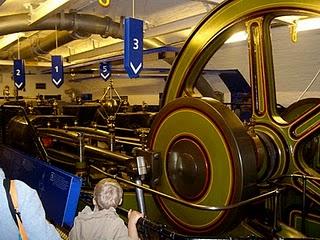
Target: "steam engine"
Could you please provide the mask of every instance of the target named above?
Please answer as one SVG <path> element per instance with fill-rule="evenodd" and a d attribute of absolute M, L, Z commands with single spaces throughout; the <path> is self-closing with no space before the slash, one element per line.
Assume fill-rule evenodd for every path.
<path fill-rule="evenodd" d="M 316 1 L 263 1 L 248 0 L 244 1 L 225 1 L 200 22 L 178 55 L 169 74 L 160 110 L 152 113 L 147 105 L 135 112 L 129 109 L 122 101 L 105 98 L 101 102 L 60 106 L 62 114 L 34 114 L 23 107 L 2 106 L 5 139 L 4 143 L 82 176 L 84 180 L 83 190 L 89 190 L 100 179 L 106 176 L 117 178 L 125 187 L 124 207 L 137 207 L 144 212 L 149 220 L 141 223 L 144 229 L 166 239 L 189 238 L 201 235 L 203 239 L 213 237 L 244 236 L 303 237 L 320 235 L 320 184 L 319 180 L 320 162 L 319 158 L 320 140 L 320 98 L 308 98 L 298 101 L 285 108 L 279 109 L 275 100 L 275 85 L 270 38 L 270 19 L 284 15 L 302 14 L 319 16 L 320 3 Z M 207 94 L 202 74 L 204 67 L 234 29 L 241 25 L 245 25 L 248 36 L 250 79 L 250 91 L 237 104 L 247 107 L 250 117 L 245 119 L 236 114 L 233 108 Z"/>

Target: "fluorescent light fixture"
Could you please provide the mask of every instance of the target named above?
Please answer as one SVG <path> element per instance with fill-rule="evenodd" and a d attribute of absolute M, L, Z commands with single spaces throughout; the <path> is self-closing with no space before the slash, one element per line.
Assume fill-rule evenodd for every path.
<path fill-rule="evenodd" d="M 284 16 L 282 17 L 278 17 L 279 20 L 292 24 L 296 23 L 297 27 L 297 32 L 302 31 L 312 30 L 316 29 L 320 29 L 320 18 L 315 18 L 301 19 L 301 16 Z M 241 31 L 232 35 L 225 43 L 232 43 L 246 40 L 247 38 L 247 34 L 245 31 Z"/>
<path fill-rule="evenodd" d="M 26 66 L 35 67 L 40 67 L 51 68 L 51 62 L 47 62 L 31 61 L 26 61 L 25 64 Z M 0 66 L 13 66 L 13 61 L 11 60 L 0 60 Z"/>
<path fill-rule="evenodd" d="M 4 37 L 0 39 L 0 49 L 2 49 L 18 40 L 20 38 L 25 36 L 25 34 L 23 33 L 12 33 L 14 34 L 10 34 L 3 36 Z"/>
<path fill-rule="evenodd" d="M 320 18 L 310 18 L 308 19 L 299 20 L 295 23 L 297 23 L 297 31 L 304 31 L 311 30 L 320 29 Z"/>
<path fill-rule="evenodd" d="M 31 17 L 30 25 L 34 24 L 40 21 L 45 19 L 45 18 L 53 15 L 60 11 L 65 5 L 71 1 L 72 0 L 48 0 L 40 4 L 40 6 L 34 9 L 31 9 L 30 13 Z"/>
<path fill-rule="evenodd" d="M 296 24 L 297 28 L 297 32 L 302 31 L 312 30 L 316 29 L 320 29 L 320 18 L 308 18 L 305 16 L 297 16 L 294 15 L 290 16 L 283 16 L 275 18 L 281 21 L 286 22 L 290 24 Z"/>
<path fill-rule="evenodd" d="M 246 40 L 247 38 L 247 33 L 245 31 L 241 31 L 239 32 L 238 32 L 234 34 L 228 39 L 224 42 L 227 43 L 232 43 Z"/>
<path fill-rule="evenodd" d="M 281 16 L 274 19 L 279 20 L 280 20 L 280 21 L 292 24 L 296 21 L 297 21 L 302 18 L 305 18 L 305 16 L 289 15 L 287 16 Z"/>

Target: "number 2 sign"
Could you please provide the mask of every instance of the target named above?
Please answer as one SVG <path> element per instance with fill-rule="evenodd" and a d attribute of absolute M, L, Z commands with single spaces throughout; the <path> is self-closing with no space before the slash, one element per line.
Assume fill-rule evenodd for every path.
<path fill-rule="evenodd" d="M 20 59 L 16 59 L 15 61 L 14 59 L 13 74 L 14 83 L 18 90 L 20 90 L 24 88 L 25 86 L 25 71 L 24 60 Z"/>

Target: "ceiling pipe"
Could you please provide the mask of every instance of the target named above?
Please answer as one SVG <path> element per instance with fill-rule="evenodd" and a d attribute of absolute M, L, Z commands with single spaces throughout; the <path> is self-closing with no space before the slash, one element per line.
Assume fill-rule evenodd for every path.
<path fill-rule="evenodd" d="M 29 23 L 29 18 L 28 14 L 20 14 L 5 16 L 0 16 L 0 35 L 5 35 L 13 33 L 22 32 L 41 30 L 64 30 L 77 32 L 82 33 L 98 34 L 104 37 L 123 38 L 123 31 L 122 24 L 115 22 L 109 17 L 101 17 L 93 15 L 86 14 L 70 13 L 62 13 L 47 19 L 37 24 L 30 26 Z"/>
<path fill-rule="evenodd" d="M 144 34 L 144 48 L 146 49 L 151 48 L 155 48 L 160 47 L 166 45 L 159 40 L 158 36 L 164 36 L 175 32 L 184 30 L 192 28 L 196 22 L 198 22 L 208 13 L 204 12 L 204 13 L 199 14 L 181 19 L 177 20 L 173 22 L 164 24 L 151 28 L 147 28 Z M 67 62 L 79 61 L 83 59 L 88 59 L 93 58 L 99 55 L 102 55 L 106 53 L 115 52 L 113 51 L 119 52 L 123 50 L 123 43 L 117 43 L 108 46 L 104 46 L 96 49 L 83 52 L 71 55 L 66 58 Z M 171 60 L 169 64 L 172 64 Z"/>
<path fill-rule="evenodd" d="M 39 55 L 47 54 L 58 46 L 59 47 L 74 40 L 81 38 L 80 36 L 65 31 L 61 31 L 57 33 L 55 33 L 55 32 L 42 39 L 35 39 L 37 40 L 33 42 L 31 49 L 27 47 L 21 51 L 20 50 L 20 54 L 21 58 L 27 58 L 27 57 L 31 58 L 35 57 Z M 89 35 L 86 35 L 86 37 L 90 37 L 90 33 Z"/>
<path fill-rule="evenodd" d="M 58 46 L 62 46 L 72 41 L 77 39 L 90 37 L 91 34 L 86 34 L 82 36 L 78 33 L 76 35 L 73 31 L 72 33 L 65 31 L 55 32 L 50 34 L 44 38 L 40 38 L 36 35 L 23 41 L 20 41 L 20 58 L 24 59 L 28 59 L 36 57 L 40 55 L 47 54 Z M 18 53 L 17 48 L 12 51 L 4 51 L 0 53 L 0 59 L 12 59 L 17 57 Z"/>
<path fill-rule="evenodd" d="M 20 57 L 26 59 L 35 57 L 41 54 L 46 54 L 56 48 L 56 39 L 59 47 L 67 43 L 80 38 L 88 37 L 92 34 L 98 34 L 105 38 L 110 36 L 114 38 L 123 38 L 123 31 L 122 24 L 115 22 L 108 16 L 104 17 L 95 16 L 95 15 L 71 13 L 62 13 L 45 20 L 35 25 L 29 26 L 29 18 L 28 14 L 20 14 L 0 17 L 0 35 L 4 35 L 12 33 L 42 30 L 63 30 L 72 31 L 72 33 L 64 32 L 58 32 L 57 37 L 55 33 L 54 33 L 45 38 L 37 40 L 20 49 Z M 6 51 L 0 55 L 1 59 L 7 59 L 17 55 L 17 51 L 12 52 Z"/>

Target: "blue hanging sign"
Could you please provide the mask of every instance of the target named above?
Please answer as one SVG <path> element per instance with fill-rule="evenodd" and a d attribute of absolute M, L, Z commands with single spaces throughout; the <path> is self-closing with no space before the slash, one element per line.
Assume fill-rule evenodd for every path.
<path fill-rule="evenodd" d="M 16 59 L 18 60 L 14 60 L 13 74 L 14 82 L 16 83 L 14 83 L 18 90 L 20 90 L 24 88 L 25 86 L 25 71 L 24 60 L 20 59 Z"/>
<path fill-rule="evenodd" d="M 129 78 L 135 78 L 139 77 L 139 73 L 143 67 L 143 22 L 142 20 L 129 17 L 125 18 L 125 22 L 124 55 L 124 67 L 128 74 Z"/>
<path fill-rule="evenodd" d="M 52 64 L 51 71 L 52 81 L 57 88 L 59 88 L 64 82 L 64 77 L 63 62 L 62 58 L 60 55 L 56 55 L 51 57 Z"/>
<path fill-rule="evenodd" d="M 106 81 L 110 78 L 111 74 L 111 66 L 109 62 L 100 62 L 99 69 L 100 74 L 101 78 L 105 80 Z"/>

